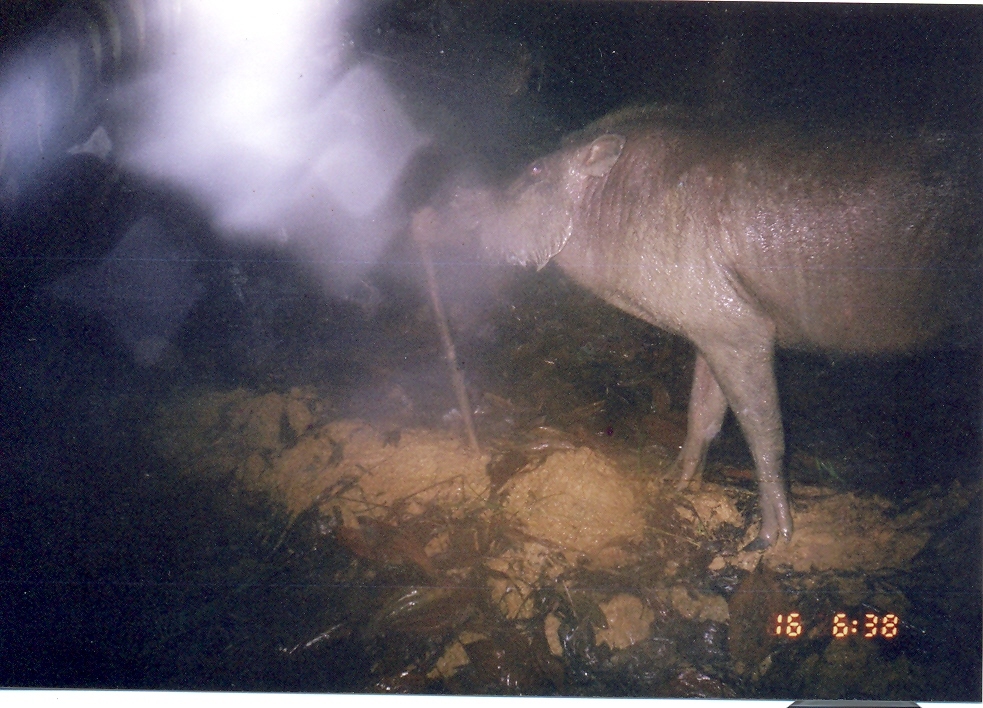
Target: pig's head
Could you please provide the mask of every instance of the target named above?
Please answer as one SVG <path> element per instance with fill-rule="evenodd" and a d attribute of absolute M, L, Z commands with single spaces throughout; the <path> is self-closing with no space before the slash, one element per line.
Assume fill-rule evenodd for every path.
<path fill-rule="evenodd" d="M 467 233 L 478 235 L 483 250 L 493 257 L 524 265 L 533 264 L 540 269 L 563 248 L 572 233 L 577 212 L 598 182 L 606 178 L 618 160 L 625 144 L 625 137 L 606 133 L 586 144 L 580 143 L 566 147 L 529 165 L 520 176 L 504 189 L 465 187 L 454 189 L 443 207 L 423 209 L 414 216 L 413 231 L 416 237 L 425 241 L 455 240 Z"/>
<path fill-rule="evenodd" d="M 593 184 L 607 176 L 621 155 L 626 138 L 613 134 L 605 134 L 586 144 L 572 145 L 534 162 L 504 190 L 494 194 L 490 202 L 490 214 L 482 221 L 479 231 L 483 248 L 491 255 L 524 265 L 532 263 L 540 269 L 563 248 L 573 231 L 575 218 Z"/>

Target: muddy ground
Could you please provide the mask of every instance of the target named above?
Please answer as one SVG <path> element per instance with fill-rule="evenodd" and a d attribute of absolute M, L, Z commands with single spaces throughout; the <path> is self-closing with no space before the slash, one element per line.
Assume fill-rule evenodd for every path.
<path fill-rule="evenodd" d="M 321 624 L 281 647 L 285 655 L 330 662 L 354 642 L 373 659 L 361 685 L 365 690 L 592 695 L 899 697 L 947 692 L 945 674 L 929 659 L 941 635 L 915 599 L 920 575 L 953 536 L 979 529 L 980 482 L 954 474 L 898 492 L 896 483 L 877 484 L 904 463 L 883 439 L 838 452 L 804 435 L 789 455 L 795 534 L 793 541 L 761 554 L 740 551 L 758 532 L 752 467 L 733 424 L 702 486 L 675 493 L 671 465 L 685 432 L 685 409 L 691 353 L 686 344 L 615 313 L 554 274 L 537 281 L 520 273 L 505 278 L 506 306 L 492 307 L 493 340 L 463 341 L 463 351 L 485 349 L 473 356 L 470 387 L 482 449 L 470 449 L 453 403 L 429 309 L 421 304 L 402 324 L 405 350 L 437 364 L 424 375 L 407 376 L 391 350 L 377 353 L 370 387 L 353 396 L 312 385 L 185 390 L 157 407 L 147 436 L 157 453 L 186 475 L 221 480 L 270 500 L 287 521 L 274 551 L 299 532 L 306 541 L 292 552 L 337 554 L 340 565 L 330 579 L 346 600 L 324 609 Z M 831 636 L 838 611 L 862 625 L 872 616 L 874 638 Z M 962 597 L 953 601 L 969 623 L 961 628 L 971 642 L 980 604 Z M 804 631 L 796 637 L 777 618 L 794 612 Z M 823 392 L 794 393 L 809 404 Z"/>
<path fill-rule="evenodd" d="M 689 345 L 608 308 L 552 271 L 485 274 L 492 298 L 479 303 L 445 292 L 482 449 L 467 445 L 431 311 L 418 287 L 383 274 L 376 304 L 329 302 L 314 285 L 259 261 L 239 276 L 247 308 L 228 292 L 199 306 L 168 359 L 149 371 L 113 352 L 99 323 L 66 310 L 37 309 L 36 324 L 5 336 L 7 405 L 18 407 L 17 425 L 5 429 L 11 473 L 5 478 L 0 539 L 5 587 L 2 653 L 8 685 L 603 696 L 979 699 L 965 676 L 980 670 L 980 514 L 978 397 L 979 360 L 959 356 L 871 364 L 792 355 L 778 361 L 795 529 L 793 543 L 761 553 L 741 552 L 760 523 L 749 456 L 733 420 L 726 423 L 700 488 L 676 493 L 670 466 L 683 437 L 692 353 Z M 849 637 L 832 638 L 838 612 Z M 879 636 L 862 638 L 868 614 Z"/>
<path fill-rule="evenodd" d="M 828 639 L 834 611 L 898 615 L 901 635 L 925 630 L 910 622 L 912 603 L 895 583 L 937 532 L 964 514 L 979 496 L 979 487 L 956 483 L 933 489 L 905 510 L 882 497 L 802 484 L 793 485 L 795 536 L 791 543 L 763 553 L 738 550 L 756 536 L 752 491 L 735 485 L 708 483 L 684 494 L 672 491 L 670 456 L 649 455 L 644 466 L 623 449 L 620 456 L 545 427 L 536 428 L 525 441 L 479 452 L 468 448 L 460 431 L 378 426 L 356 419 L 324 420 L 324 404 L 309 390 L 295 388 L 285 394 L 235 391 L 201 393 L 160 407 L 155 440 L 161 454 L 191 475 L 232 474 L 237 484 L 280 502 L 294 523 L 314 524 L 326 543 L 336 544 L 352 561 L 332 579 L 338 584 L 388 586 L 375 602 L 357 602 L 357 613 L 334 615 L 330 628 L 284 650 L 291 654 L 315 651 L 329 657 L 331 644 L 342 639 L 385 644 L 387 653 L 372 669 L 375 690 L 546 693 L 584 692 L 736 697 L 749 687 L 770 688 L 780 659 L 810 642 L 816 651 L 801 658 L 793 679 L 803 691 L 825 695 L 906 695 L 928 679 L 904 653 L 891 657 L 891 639 Z M 805 637 L 774 637 L 776 615 L 799 611 Z"/>

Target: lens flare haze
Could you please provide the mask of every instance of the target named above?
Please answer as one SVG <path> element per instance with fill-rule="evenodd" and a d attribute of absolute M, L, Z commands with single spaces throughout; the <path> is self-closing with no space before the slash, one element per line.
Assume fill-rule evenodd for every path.
<path fill-rule="evenodd" d="M 350 3 L 295 0 L 277 3 L 209 1 L 194 2 L 183 8 L 177 32 L 152 69 L 124 91 L 122 105 L 131 126 L 120 152 L 123 165 L 188 189 L 212 213 L 215 225 L 226 232 L 286 244 L 307 260 L 317 263 L 330 282 L 342 286 L 369 268 L 401 221 L 390 201 L 391 191 L 408 159 L 426 140 L 413 126 L 375 68 L 348 53 L 343 27 L 354 7 Z"/>

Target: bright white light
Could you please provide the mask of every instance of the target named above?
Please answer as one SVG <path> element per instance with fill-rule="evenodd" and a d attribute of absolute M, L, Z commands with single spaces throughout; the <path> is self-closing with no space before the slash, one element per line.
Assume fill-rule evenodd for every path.
<path fill-rule="evenodd" d="M 0 78 L 0 184 L 29 175 L 41 161 L 41 156 L 49 152 L 59 137 L 58 129 L 66 123 L 70 100 L 53 89 L 51 75 L 56 74 L 57 62 L 49 52 L 37 51 L 16 59 L 3 67 L 4 71 Z"/>
<path fill-rule="evenodd" d="M 316 80 L 316 67 L 305 61 L 305 55 L 317 37 L 317 28 L 329 35 L 335 34 L 337 17 L 318 17 L 320 4 L 304 0 L 289 0 L 273 3 L 252 1 L 237 3 L 206 0 L 187 8 L 187 33 L 182 36 L 179 52 L 172 66 L 187 84 L 170 87 L 175 91 L 172 109 L 178 112 L 199 112 L 197 116 L 187 115 L 191 126 L 208 129 L 215 138 L 232 136 L 241 145 L 273 155 L 282 156 L 284 150 L 297 149 L 288 138 L 290 125 L 302 105 L 306 87 L 303 83 L 305 67 L 308 74 L 308 84 Z M 327 36 L 328 42 L 337 42 L 337 37 Z M 190 101 L 180 106 L 182 95 Z"/>
<path fill-rule="evenodd" d="M 185 186 L 210 206 L 219 227 L 254 234 L 283 235 L 320 258 L 371 261 L 384 246 L 388 235 L 379 224 L 389 220 L 377 211 L 384 207 L 393 185 L 409 157 L 423 142 L 372 66 L 347 67 L 340 27 L 350 8 L 347 4 L 299 0 L 229 2 L 200 0 L 183 7 L 179 39 L 148 81 L 137 86 L 129 101 L 151 106 L 122 151 L 126 165 Z"/>

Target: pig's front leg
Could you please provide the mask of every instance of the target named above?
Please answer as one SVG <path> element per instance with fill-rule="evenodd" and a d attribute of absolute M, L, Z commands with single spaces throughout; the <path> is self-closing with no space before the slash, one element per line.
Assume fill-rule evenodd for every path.
<path fill-rule="evenodd" d="M 720 431 L 727 409 L 727 401 L 722 390 L 702 354 L 697 353 L 688 412 L 686 439 L 680 453 L 673 467 L 673 472 L 678 472 L 679 480 L 676 487 L 678 491 L 684 491 L 693 479 L 699 487 L 705 464 L 708 447 L 713 439 Z"/>
<path fill-rule="evenodd" d="M 759 489 L 759 503 L 763 522 L 758 537 L 744 550 L 761 550 L 772 545 L 780 538 L 789 541 L 792 531 L 792 524 L 782 471 L 784 448 L 784 441 L 773 361 L 773 346 L 770 339 L 751 343 L 745 338 L 741 346 L 717 346 L 701 349 L 707 364 L 737 418 L 754 460 Z"/>

